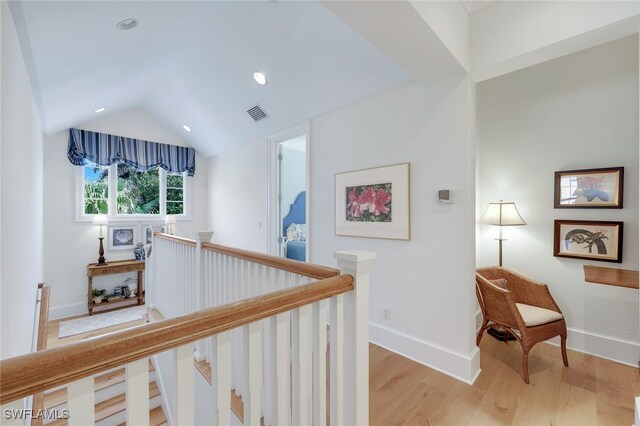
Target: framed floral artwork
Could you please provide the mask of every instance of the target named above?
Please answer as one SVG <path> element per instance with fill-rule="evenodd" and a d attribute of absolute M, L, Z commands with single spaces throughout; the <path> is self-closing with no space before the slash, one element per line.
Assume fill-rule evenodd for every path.
<path fill-rule="evenodd" d="M 335 235 L 349 236 L 409 240 L 410 234 L 409 163 L 394 165 L 335 174 Z"/>
<path fill-rule="evenodd" d="M 554 256 L 622 263 L 623 222 L 611 221 L 589 221 L 567 220 L 554 220 Z"/>
<path fill-rule="evenodd" d="M 623 208 L 623 191 L 624 171 L 623 167 L 561 171 L 555 173 L 554 208 Z"/>

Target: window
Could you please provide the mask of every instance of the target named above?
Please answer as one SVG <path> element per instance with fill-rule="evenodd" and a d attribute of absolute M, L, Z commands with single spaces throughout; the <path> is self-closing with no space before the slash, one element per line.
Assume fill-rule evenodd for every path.
<path fill-rule="evenodd" d="M 184 213 L 184 176 L 181 174 L 167 174 L 166 181 L 166 206 L 167 214 L 180 215 Z"/>
<path fill-rule="evenodd" d="M 84 214 L 108 214 L 109 187 L 108 182 L 109 169 L 105 167 L 93 166 L 88 166 L 83 168 L 83 185 L 84 199 L 83 208 Z"/>
<path fill-rule="evenodd" d="M 184 173 L 178 174 L 172 174 L 158 168 L 144 172 L 139 172 L 123 164 L 114 165 L 106 167 L 91 164 L 80 168 L 82 172 L 82 183 L 79 187 L 78 199 L 82 201 L 78 209 L 79 215 L 77 220 L 90 220 L 90 216 L 96 214 L 107 214 L 114 219 L 120 218 L 128 220 L 139 218 L 146 220 L 155 217 L 159 220 L 166 214 L 172 214 L 186 219 L 188 201 L 187 180 Z"/>
<path fill-rule="evenodd" d="M 160 182 L 158 169 L 141 172 L 136 171 L 125 165 L 119 164 L 117 167 L 117 214 L 160 214 Z"/>

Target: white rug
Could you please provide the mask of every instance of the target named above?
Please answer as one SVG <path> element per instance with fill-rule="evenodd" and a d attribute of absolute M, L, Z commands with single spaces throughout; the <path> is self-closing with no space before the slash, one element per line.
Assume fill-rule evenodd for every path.
<path fill-rule="evenodd" d="M 92 331 L 141 319 L 146 310 L 145 306 L 135 306 L 135 307 L 104 313 L 95 314 L 91 316 L 60 322 L 58 338 L 62 338 Z"/>

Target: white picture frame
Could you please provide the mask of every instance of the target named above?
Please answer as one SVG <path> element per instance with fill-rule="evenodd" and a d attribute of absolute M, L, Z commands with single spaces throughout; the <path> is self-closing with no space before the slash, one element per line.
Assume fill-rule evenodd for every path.
<path fill-rule="evenodd" d="M 133 250 L 139 241 L 138 225 L 123 225 L 118 225 L 108 226 L 107 245 L 107 250 L 112 251 Z"/>
<path fill-rule="evenodd" d="M 163 232 L 163 225 L 159 224 L 147 224 L 145 225 L 140 225 L 139 236 L 142 243 L 146 246 L 151 245 L 151 237 L 153 233 L 158 232 Z"/>
<path fill-rule="evenodd" d="M 335 235 L 342 236 L 351 236 L 371 238 L 410 240 L 410 162 L 394 165 L 372 168 L 335 174 Z M 377 203 L 365 200 L 365 191 L 381 202 Z"/>

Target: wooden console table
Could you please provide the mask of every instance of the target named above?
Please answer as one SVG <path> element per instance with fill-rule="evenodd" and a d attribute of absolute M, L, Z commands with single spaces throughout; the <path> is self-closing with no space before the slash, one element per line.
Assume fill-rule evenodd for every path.
<path fill-rule="evenodd" d="M 94 277 L 130 272 L 137 272 L 137 305 L 143 304 L 143 272 L 145 268 L 145 261 L 129 260 L 113 261 L 103 265 L 97 265 L 93 262 L 87 266 L 88 286 L 88 307 L 89 315 L 92 315 L 93 309 L 96 305 L 93 300 L 92 292 L 93 288 L 92 283 Z M 102 310 L 99 312 L 117 309 L 117 305 L 135 300 L 132 298 L 127 298 L 108 302 L 103 301 L 99 306 L 109 306 L 110 308 Z"/>

